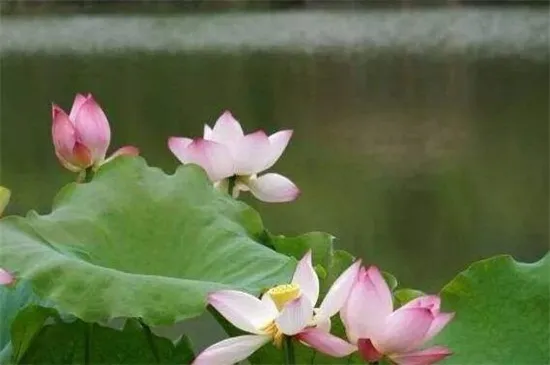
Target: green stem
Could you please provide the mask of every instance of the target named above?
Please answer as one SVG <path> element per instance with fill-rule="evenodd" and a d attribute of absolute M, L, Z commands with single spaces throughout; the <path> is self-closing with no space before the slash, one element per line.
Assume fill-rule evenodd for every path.
<path fill-rule="evenodd" d="M 84 361 L 84 365 L 88 365 L 92 362 L 90 362 L 91 353 L 92 341 L 93 327 L 93 323 L 88 323 L 85 330 L 85 336 Z"/>
<path fill-rule="evenodd" d="M 83 182 L 86 183 L 90 182 L 95 174 L 92 167 L 90 167 L 86 169 L 84 173 L 84 177 Z"/>
<path fill-rule="evenodd" d="M 284 341 L 284 346 L 285 364 L 288 365 L 294 365 L 296 364 L 295 359 L 294 349 L 291 336 L 285 336 Z"/>
<path fill-rule="evenodd" d="M 353 354 L 350 354 L 347 358 L 347 364 L 351 364 L 352 360 Z"/>
<path fill-rule="evenodd" d="M 93 167 L 90 167 L 84 170 L 81 170 L 77 176 L 76 181 L 78 183 L 85 183 L 90 182 L 95 174 L 94 170 L 93 172 Z"/>
<path fill-rule="evenodd" d="M 146 324 L 140 319 L 139 318 L 139 322 L 142 327 L 143 330 L 150 348 L 154 358 L 155 358 L 156 363 L 160 363 L 160 357 L 158 351 L 158 350 L 154 341 L 154 336 L 149 326 Z"/>
<path fill-rule="evenodd" d="M 234 176 L 232 176 L 228 178 L 228 187 L 227 191 L 230 196 L 233 196 L 233 191 L 236 184 L 236 177 Z"/>
<path fill-rule="evenodd" d="M 317 352 L 316 350 L 312 349 L 312 354 L 310 362 L 311 365 L 315 364 L 314 363 L 316 358 Z"/>

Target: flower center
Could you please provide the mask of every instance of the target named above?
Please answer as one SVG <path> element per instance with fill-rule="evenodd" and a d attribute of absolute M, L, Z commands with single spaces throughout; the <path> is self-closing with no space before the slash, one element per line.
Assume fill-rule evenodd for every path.
<path fill-rule="evenodd" d="M 274 321 L 272 321 L 272 322 L 262 329 L 262 330 L 266 332 L 266 334 L 272 337 L 274 346 L 280 349 L 282 347 L 282 343 L 284 335 L 282 331 L 279 329 Z"/>
<path fill-rule="evenodd" d="M 285 304 L 299 297 L 300 293 L 300 288 L 298 284 L 282 284 L 284 285 L 279 285 L 268 290 L 267 294 L 268 293 L 275 304 L 278 310 L 281 311 Z"/>

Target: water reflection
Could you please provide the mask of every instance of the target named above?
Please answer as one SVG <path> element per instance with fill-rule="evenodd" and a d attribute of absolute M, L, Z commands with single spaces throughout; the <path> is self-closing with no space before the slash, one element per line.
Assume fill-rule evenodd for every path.
<path fill-rule="evenodd" d="M 452 47 L 429 36 L 458 13 L 418 13 L 418 20 L 427 20 L 420 31 L 412 25 L 413 15 L 397 13 L 382 20 L 368 14 L 355 16 L 316 39 L 340 45 L 338 49 L 321 47 L 307 34 L 293 38 L 284 25 L 270 44 L 262 31 L 250 34 L 242 30 L 262 17 L 264 26 L 275 27 L 278 21 L 267 14 L 212 19 L 211 28 L 194 18 L 185 19 L 184 28 L 171 28 L 181 22 L 176 18 L 149 20 L 150 27 L 139 33 L 144 18 L 105 20 L 83 18 L 23 20 L 11 19 L 3 24 L 1 67 L 2 183 L 14 190 L 10 213 L 22 213 L 35 206 L 46 213 L 56 190 L 71 178 L 57 163 L 50 143 L 50 101 L 69 107 L 75 92 L 92 91 L 109 115 L 113 132 L 113 145 L 136 144 L 151 163 L 172 172 L 177 164 L 165 145 L 169 135 L 200 135 L 203 123 L 212 122 L 225 109 L 231 109 L 248 130 L 266 127 L 270 132 L 288 127 L 296 129 L 293 141 L 275 169 L 293 179 L 304 191 L 297 203 L 270 206 L 249 200 L 261 213 L 272 232 L 291 234 L 320 229 L 338 236 L 338 245 L 397 274 L 403 283 L 434 291 L 472 260 L 507 251 L 524 260 L 534 260 L 548 249 L 548 62 L 541 27 L 545 25 L 535 12 L 493 13 L 493 19 L 515 13 L 517 19 L 499 32 L 475 31 L 472 18 L 462 27 L 448 29 L 461 35 L 467 47 Z M 234 22 L 243 41 L 264 47 L 215 49 L 232 38 L 223 29 Z M 290 25 L 306 30 L 335 14 L 299 13 Z M 379 47 L 364 40 L 383 39 L 384 24 L 393 24 L 401 35 Z M 121 38 L 108 36 L 115 23 Z M 188 27 L 207 39 L 181 32 Z M 30 24 L 41 27 L 42 32 L 31 32 Z M 201 42 L 213 45 L 199 51 Z"/>

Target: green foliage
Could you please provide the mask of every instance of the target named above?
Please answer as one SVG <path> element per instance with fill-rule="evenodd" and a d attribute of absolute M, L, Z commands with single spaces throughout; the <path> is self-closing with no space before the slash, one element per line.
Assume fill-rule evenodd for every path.
<path fill-rule="evenodd" d="M 0 332 L 0 349 L 4 349 L 10 342 L 11 336 L 10 331 L 11 325 L 20 310 L 30 304 L 40 302 L 39 298 L 33 293 L 30 283 L 18 279 L 17 285 L 8 287 L 0 285 L 0 317 L 1 321 Z"/>
<path fill-rule="evenodd" d="M 322 295 L 326 294 L 326 293 L 332 284 L 338 277 L 344 271 L 353 263 L 355 259 L 349 252 L 342 250 L 332 250 L 333 254 L 330 263 L 330 268 L 328 272 L 327 276 L 325 280 L 321 280 Z"/>
<path fill-rule="evenodd" d="M 12 348 L 12 353 L 11 358 L 14 363 L 18 363 L 22 358 L 42 328 L 47 319 L 51 317 L 59 318 L 56 311 L 52 308 L 48 308 L 33 304 L 26 307 L 19 312 L 13 321 L 11 326 Z"/>
<path fill-rule="evenodd" d="M 387 284 L 391 291 L 393 291 L 397 288 L 398 284 L 398 282 L 395 276 L 387 272 L 382 272 L 382 275 Z"/>
<path fill-rule="evenodd" d="M 425 295 L 423 292 L 418 290 L 406 288 L 402 288 L 402 289 L 395 290 L 393 294 L 394 296 L 394 301 L 397 305 L 401 306 L 418 297 Z"/>
<path fill-rule="evenodd" d="M 155 350 L 151 349 L 148 339 L 142 327 L 134 320 L 128 320 L 121 331 L 111 328 L 76 320 L 71 323 L 65 323 L 61 321 L 47 325 L 42 329 L 19 363 L 28 364 L 80 364 L 84 363 L 93 364 L 150 364 L 154 363 L 167 364 L 187 364 L 191 362 L 194 356 L 189 340 L 185 336 L 175 345 L 168 339 L 152 335 L 151 340 Z M 19 338 L 14 335 L 14 344 L 18 344 Z M 154 353 L 159 356 L 156 360 Z"/>
<path fill-rule="evenodd" d="M 441 334 L 435 339 L 435 343 L 447 345 L 454 353 L 445 364 L 549 364 L 549 344 L 550 254 L 547 254 L 544 258 L 533 264 L 518 263 L 508 256 L 500 256 L 477 262 L 446 285 L 441 293 L 444 310 L 457 312 L 455 318 Z"/>
<path fill-rule="evenodd" d="M 286 237 L 282 235 L 270 237 L 271 243 L 274 249 L 278 252 L 299 260 L 310 250 L 312 251 L 312 258 L 313 264 L 317 273 L 320 278 L 320 296 L 324 295 L 329 287 L 328 283 L 332 283 L 337 277 L 341 271 L 340 270 L 348 267 L 347 263 L 349 258 L 350 265 L 353 261 L 353 256 L 346 253 L 349 256 L 341 255 L 341 259 L 335 260 L 335 251 L 333 247 L 334 236 L 323 232 L 311 232 L 295 237 Z"/>
<path fill-rule="evenodd" d="M 8 286 L 0 286 L 0 364 L 7 364 L 11 362 L 13 357 L 17 357 L 21 354 L 28 342 L 32 340 L 34 334 L 39 330 L 47 316 L 42 319 L 42 315 L 35 314 L 32 308 L 42 305 L 48 305 L 48 303 L 42 300 L 33 292 L 31 284 L 24 280 L 18 279 L 15 284 Z M 23 341 L 15 347 L 12 343 L 12 339 L 14 333 L 23 335 L 28 341 Z M 53 309 L 44 307 L 40 307 L 43 313 L 56 313 Z"/>
<path fill-rule="evenodd" d="M 333 246 L 334 236 L 323 232 L 311 232 L 295 237 L 285 237 L 284 235 L 274 236 L 270 237 L 274 249 L 278 252 L 293 257 L 298 260 L 302 258 L 307 251 L 312 250 L 312 258 L 315 265 L 320 265 L 325 269 L 330 267 L 332 263 L 333 253 Z"/>
<path fill-rule="evenodd" d="M 149 167 L 142 158 L 127 158 L 121 157 L 102 168 L 91 182 L 86 184 L 69 184 L 58 195 L 51 213 L 43 216 L 31 211 L 26 217 L 7 217 L 1 220 L 0 267 L 17 272 L 18 277 L 30 281 L 37 295 L 43 299 L 51 300 L 61 312 L 70 313 L 87 322 L 102 322 L 114 317 L 141 318 L 149 325 L 169 324 L 199 315 L 205 310 L 207 293 L 224 288 L 234 288 L 258 294 L 262 288 L 289 281 L 296 262 L 260 244 L 255 240 L 264 230 L 259 215 L 251 208 L 214 189 L 202 170 L 195 166 L 182 166 L 171 176 L 156 168 Z"/>
<path fill-rule="evenodd" d="M 92 182 L 85 184 L 70 184 L 58 194 L 52 212 L 46 216 L 31 212 L 25 217 L 8 217 L 0 220 L 1 249 L 0 266 L 16 273 L 19 281 L 15 287 L 0 287 L 0 362 L 44 364 L 71 363 L 155 363 L 178 364 L 191 362 L 194 355 L 186 336 L 175 344 L 150 332 L 147 325 L 170 324 L 199 315 L 205 310 L 207 293 L 224 288 L 239 289 L 258 295 L 267 288 L 290 281 L 295 264 L 308 250 L 312 250 L 315 269 L 319 276 L 322 297 L 340 274 L 356 260 L 349 252 L 334 249 L 334 237 L 326 233 L 313 232 L 295 237 L 273 236 L 263 227 L 260 216 L 251 208 L 214 189 L 201 169 L 193 166 L 180 167 L 173 176 L 150 167 L 140 158 L 120 158 L 101 169 Z M 444 311 L 453 311 L 457 316 L 433 342 L 449 347 L 455 354 L 445 361 L 449 364 L 539 364 L 550 363 L 549 351 L 550 254 L 535 264 L 516 263 L 511 257 L 501 256 L 477 262 L 446 285 L 441 293 Z M 296 363 L 319 364 L 362 363 L 357 354 L 345 360 L 325 356 L 295 341 Z M 393 292 L 397 307 L 423 294 L 419 290 L 400 288 L 394 275 L 384 272 L 384 278 Z M 250 358 L 251 364 L 282 363 L 283 352 L 268 344 Z M 332 320 L 332 334 L 346 339 L 343 323 L 336 315 Z M 100 326 L 114 318 L 126 318 L 123 330 Z M 214 311 L 215 317 L 230 335 L 241 334 Z"/>

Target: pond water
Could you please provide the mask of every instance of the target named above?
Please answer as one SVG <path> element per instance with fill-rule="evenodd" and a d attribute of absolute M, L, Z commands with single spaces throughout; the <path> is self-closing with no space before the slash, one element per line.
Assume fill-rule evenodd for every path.
<path fill-rule="evenodd" d="M 260 211 L 267 227 L 273 232 L 291 235 L 318 229 L 337 236 L 337 245 L 396 274 L 402 283 L 430 291 L 437 290 L 473 260 L 507 252 L 522 260 L 534 261 L 548 250 L 548 84 L 549 76 L 547 11 L 516 8 L 512 10 L 439 10 L 344 12 L 229 13 L 176 16 L 69 16 L 7 17 L 2 20 L 1 53 L 1 184 L 13 188 L 13 200 L 7 213 L 22 213 L 37 206 L 41 212 L 48 212 L 55 191 L 73 177 L 58 165 L 50 140 L 50 104 L 53 100 L 68 109 L 76 92 L 92 92 L 107 112 L 113 131 L 113 146 L 136 144 L 150 163 L 171 172 L 178 164 L 166 147 L 167 137 L 200 135 L 203 123 L 212 123 L 222 111 L 229 108 L 248 130 L 263 128 L 270 132 L 285 128 L 294 128 L 295 135 L 282 159 L 271 169 L 289 176 L 303 190 L 300 199 L 291 204 L 269 205 L 246 199 Z"/>

